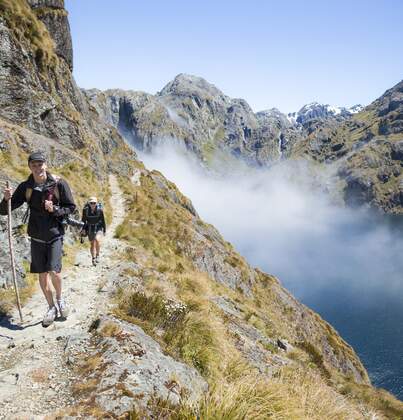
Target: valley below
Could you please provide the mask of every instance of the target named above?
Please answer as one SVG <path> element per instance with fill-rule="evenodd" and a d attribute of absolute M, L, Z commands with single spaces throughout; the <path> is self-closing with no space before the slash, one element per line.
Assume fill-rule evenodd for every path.
<path fill-rule="evenodd" d="M 309 171 L 302 173 L 289 165 L 282 169 L 275 167 L 269 170 L 240 172 L 236 175 L 219 177 L 206 174 L 188 154 L 170 149 L 159 149 L 156 153 L 141 156 L 147 165 L 168 175 L 192 201 L 198 211 L 206 221 L 216 226 L 253 265 L 278 277 L 285 287 L 334 326 L 344 339 L 352 345 L 368 370 L 371 380 L 375 386 L 387 389 L 399 398 L 403 399 L 403 363 L 401 351 L 403 344 L 403 259 L 403 220 L 402 216 L 376 214 L 364 209 L 349 209 L 334 203 L 330 198 L 310 185 Z"/>

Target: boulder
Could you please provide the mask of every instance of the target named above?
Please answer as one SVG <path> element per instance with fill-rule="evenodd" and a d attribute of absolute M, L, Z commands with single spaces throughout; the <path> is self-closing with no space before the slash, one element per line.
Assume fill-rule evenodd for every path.
<path fill-rule="evenodd" d="M 149 336 L 138 326 L 117 319 L 111 316 L 103 316 L 98 322 L 94 323 L 93 336 L 90 341 L 86 340 L 86 348 L 92 349 L 86 353 L 86 357 L 98 361 L 97 366 L 89 378 L 84 375 L 78 379 L 80 383 L 90 381 L 94 387 L 95 403 L 104 412 L 115 417 L 126 415 L 134 409 L 147 411 L 147 403 L 152 398 L 158 398 L 168 401 L 173 404 L 179 404 L 184 397 L 191 402 L 197 402 L 208 389 L 206 382 L 195 369 L 175 360 L 171 357 L 164 354 L 159 344 Z M 79 362 L 81 355 L 80 351 L 83 346 L 71 339 L 66 355 L 74 363 Z"/>

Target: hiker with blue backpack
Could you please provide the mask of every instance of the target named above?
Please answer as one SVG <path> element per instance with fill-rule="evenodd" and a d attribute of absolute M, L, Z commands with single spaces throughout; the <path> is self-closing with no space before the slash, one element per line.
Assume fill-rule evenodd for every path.
<path fill-rule="evenodd" d="M 90 197 L 86 205 L 84 206 L 82 214 L 82 222 L 84 222 L 83 232 L 88 238 L 90 242 L 90 250 L 92 258 L 92 263 L 95 267 L 99 262 L 102 233 L 105 234 L 106 232 L 106 226 L 102 204 L 98 201 L 96 197 Z"/>
<path fill-rule="evenodd" d="M 27 180 L 19 184 L 14 193 L 11 188 L 4 189 L 4 197 L 0 204 L 0 215 L 7 215 L 8 200 L 11 200 L 11 210 L 17 209 L 26 202 L 29 208 L 28 233 L 31 239 L 31 258 L 30 273 L 38 273 L 40 285 L 48 304 L 48 308 L 41 324 L 46 327 L 53 323 L 59 311 L 60 317 L 67 318 L 69 312 L 66 302 L 62 296 L 62 281 L 61 272 L 62 268 L 63 238 L 65 231 L 65 221 L 75 210 L 76 206 L 69 186 L 65 180 L 47 171 L 46 156 L 41 152 L 33 152 L 28 159 L 28 165 L 31 173 Z M 52 283 L 56 296 L 56 303 L 54 299 L 50 283 Z"/>

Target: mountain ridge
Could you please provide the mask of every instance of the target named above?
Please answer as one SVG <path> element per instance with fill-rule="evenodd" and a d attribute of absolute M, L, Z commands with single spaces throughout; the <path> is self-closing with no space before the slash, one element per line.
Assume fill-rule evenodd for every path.
<path fill-rule="evenodd" d="M 216 153 L 224 160 L 239 159 L 252 166 L 269 167 L 279 161 L 301 159 L 321 165 L 326 169 L 327 164 L 336 162 L 340 169 L 336 173 L 337 194 L 349 206 L 367 206 L 382 212 L 402 214 L 403 208 L 402 174 L 399 164 L 401 153 L 399 141 L 402 137 L 402 98 L 400 90 L 401 82 L 367 106 L 356 105 L 350 109 L 314 103 L 305 105 L 298 113 L 283 114 L 275 108 L 254 113 L 245 100 L 229 98 L 216 87 L 200 77 L 183 74 L 179 74 L 155 95 L 137 92 L 113 91 L 98 92 L 89 96 L 89 100 L 102 115 L 107 113 L 107 97 L 113 98 L 115 117 L 112 122 L 129 143 L 142 150 L 149 151 L 163 142 L 179 142 L 193 152 L 207 167 Z M 367 167 L 362 161 L 372 159 L 368 147 L 361 147 L 374 137 L 385 145 L 378 154 L 376 168 Z M 388 161 L 382 162 L 379 156 L 387 150 Z M 372 132 L 369 126 L 365 128 L 368 123 L 376 128 Z M 359 136 L 360 131 L 366 131 L 364 136 Z"/>

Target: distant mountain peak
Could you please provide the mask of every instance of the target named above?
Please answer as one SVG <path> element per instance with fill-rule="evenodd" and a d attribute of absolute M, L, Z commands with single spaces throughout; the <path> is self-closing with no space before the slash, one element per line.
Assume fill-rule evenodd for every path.
<path fill-rule="evenodd" d="M 363 106 L 359 104 L 353 106 L 349 108 L 345 107 L 341 107 L 328 104 L 321 104 L 317 102 L 312 102 L 305 105 L 297 112 L 288 113 L 287 117 L 290 122 L 295 124 L 297 123 L 304 124 L 311 120 L 316 119 L 325 119 L 337 117 L 347 118 L 363 109 Z"/>
<path fill-rule="evenodd" d="M 203 97 L 207 95 L 212 96 L 224 96 L 222 92 L 214 85 L 208 82 L 203 78 L 198 76 L 180 73 L 171 81 L 157 94 L 158 96 L 175 95 L 181 95 L 188 96 L 194 94 Z"/>

